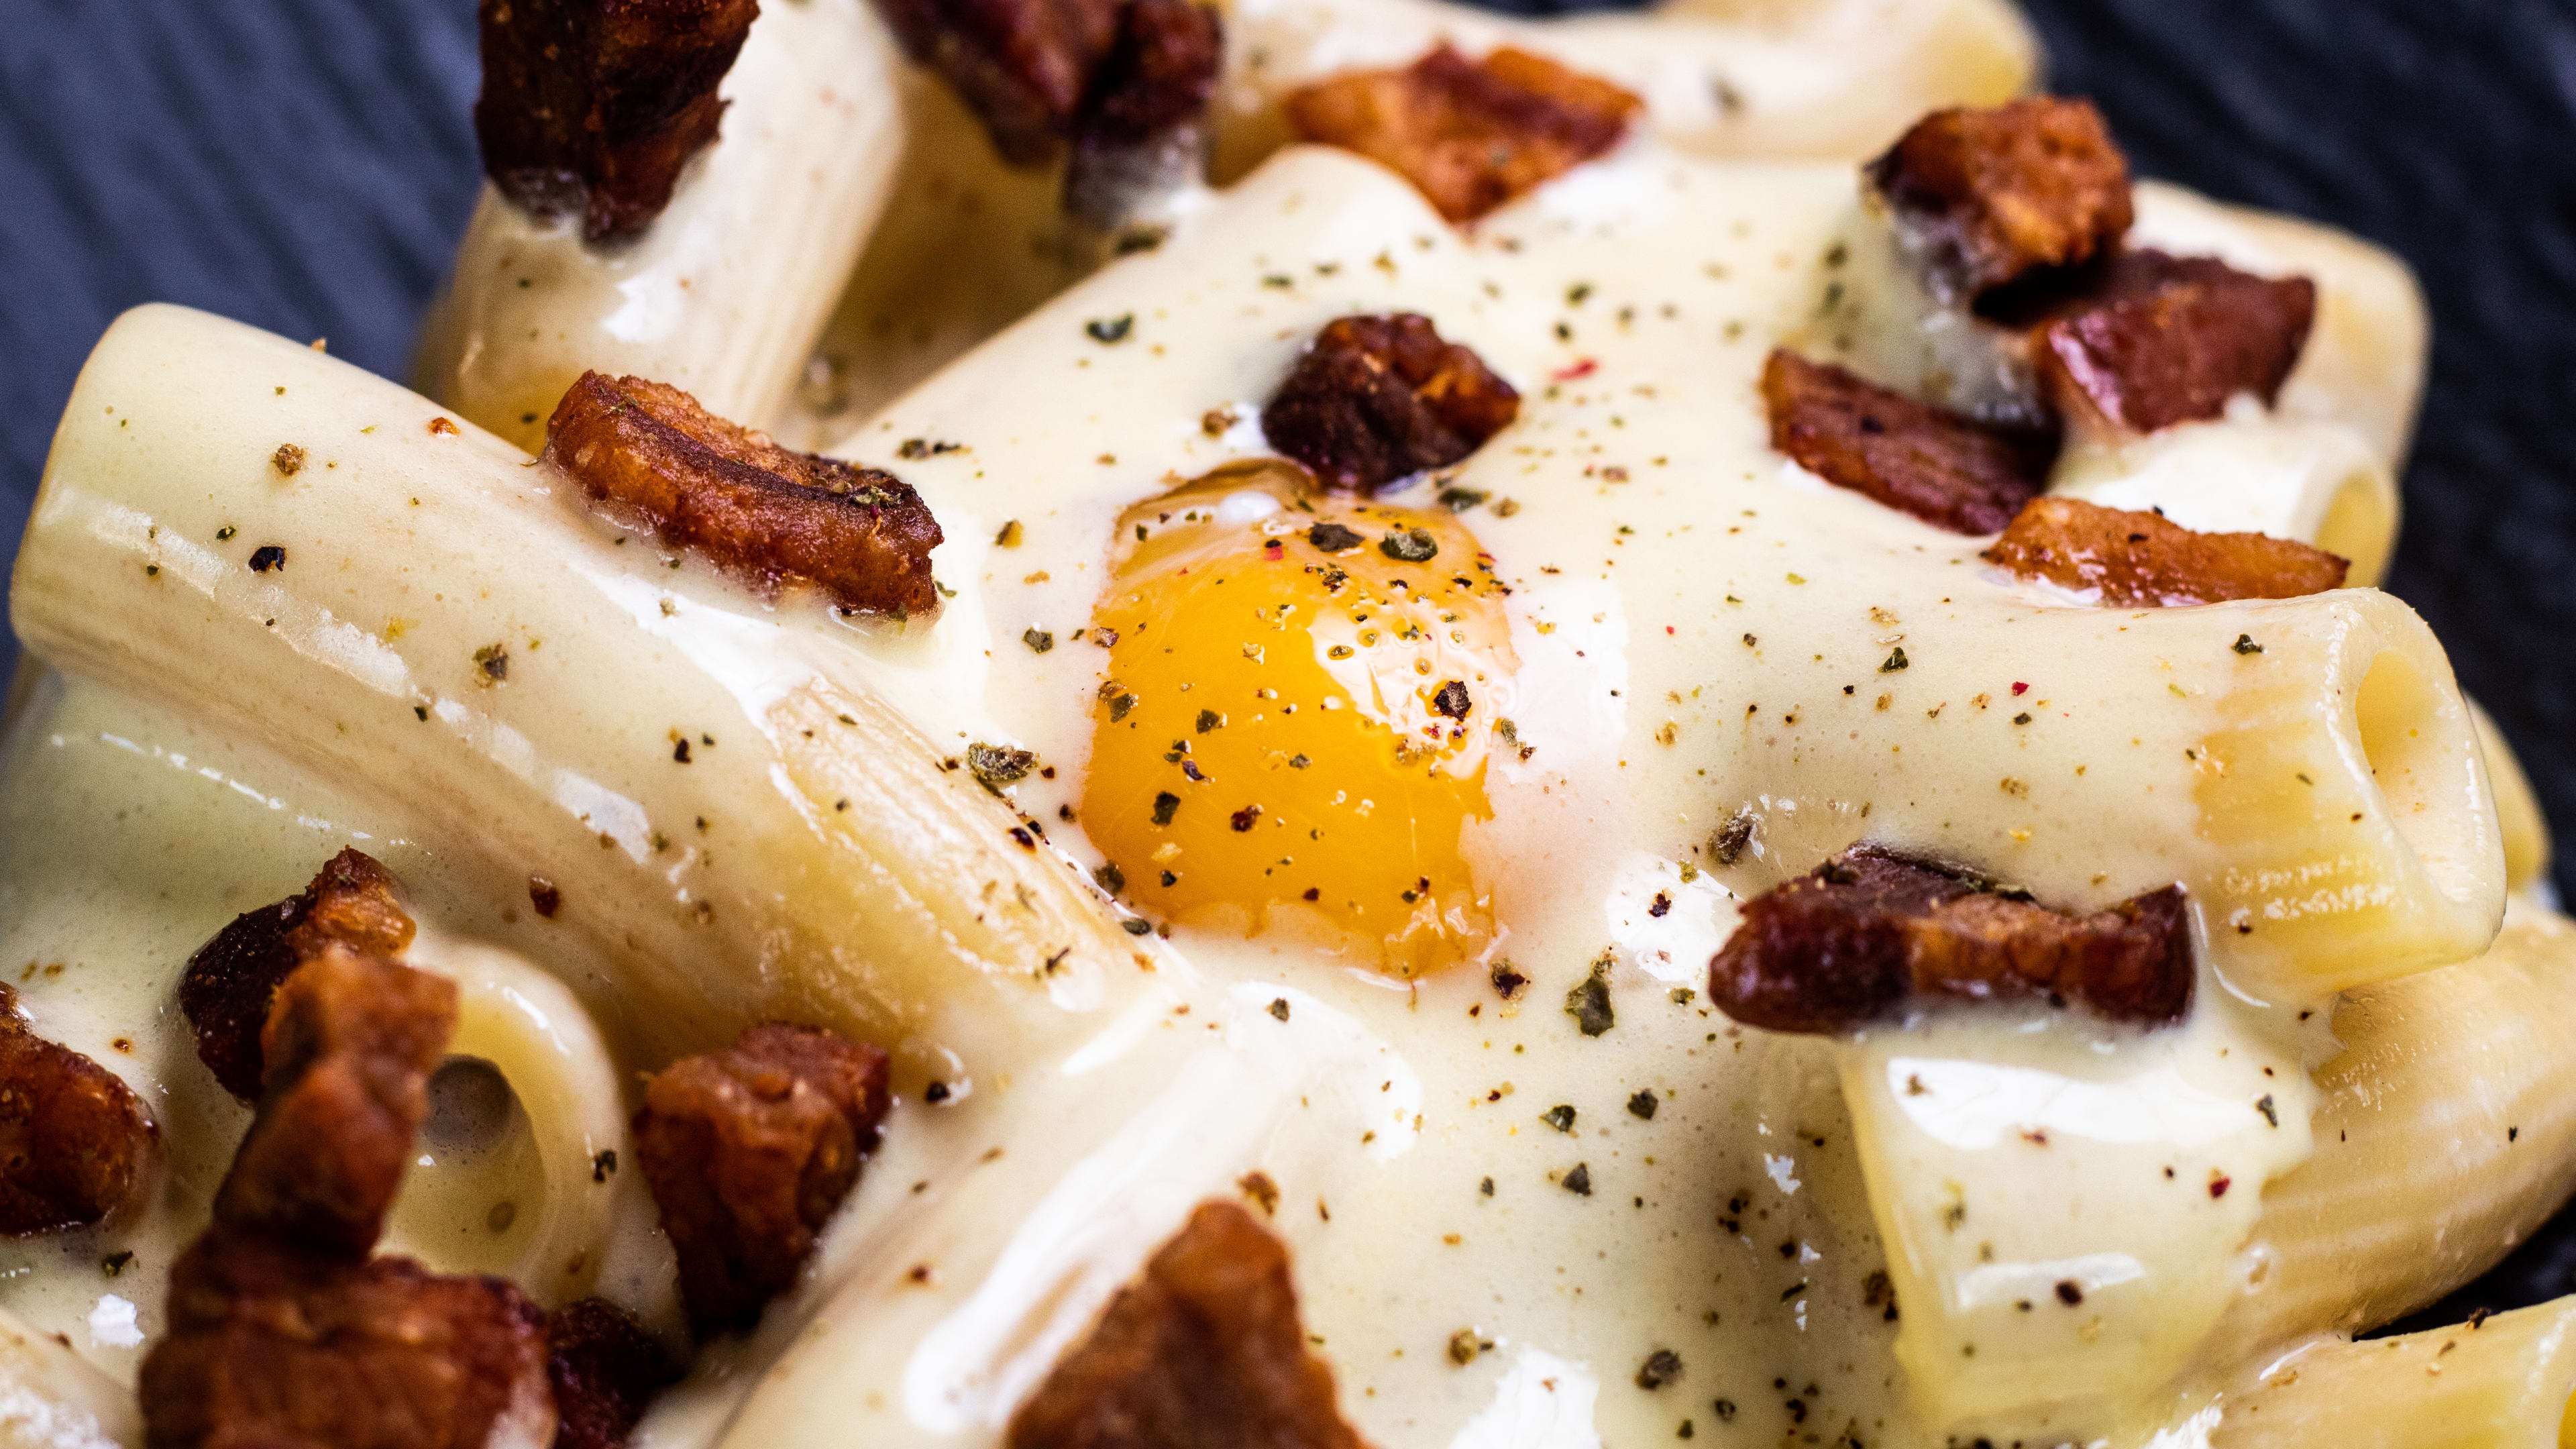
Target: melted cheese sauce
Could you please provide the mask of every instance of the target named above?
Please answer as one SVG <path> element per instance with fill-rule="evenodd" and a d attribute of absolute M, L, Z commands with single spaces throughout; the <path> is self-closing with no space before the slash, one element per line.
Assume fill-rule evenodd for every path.
<path fill-rule="evenodd" d="M 2214 816 L 2206 744 L 2310 634 L 2349 633 L 2377 596 L 2152 614 L 2092 610 L 1993 575 L 1964 541 L 1819 484 L 1770 453 L 1752 381 L 1772 344 L 1810 329 L 1870 235 L 1849 168 L 1703 164 L 1636 146 L 1459 236 L 1386 173 L 1329 152 L 1285 152 L 1147 256 L 1126 259 L 907 396 L 839 449 L 917 484 L 946 529 L 943 616 L 889 635 L 850 630 L 795 599 L 773 611 L 705 580 L 633 573 L 594 529 L 563 574 L 510 586 L 614 598 L 688 659 L 770 694 L 824 666 L 867 678 L 940 750 L 1009 742 L 1039 757 L 1016 802 L 1082 868 L 1107 863 L 1083 832 L 1111 649 L 1088 637 L 1131 509 L 1262 447 L 1250 417 L 1313 330 L 1345 312 L 1419 310 L 1521 388 L 1522 420 L 1466 463 L 1385 501 L 1453 518 L 1493 560 L 1510 673 L 1479 686 L 1484 811 L 1466 813 L 1458 854 L 1491 905 L 1491 939 L 1409 982 L 1304 939 L 1186 918 L 1153 943 L 1152 974 L 1057 998 L 1076 1030 L 1018 1053 L 917 1036 L 888 1139 L 803 1287 L 749 1341 L 716 1345 L 647 1423 L 644 1444 L 992 1443 L 1017 1399 L 1200 1197 L 1242 1192 L 1294 1246 L 1306 1321 L 1363 1436 L 1395 1446 L 1584 1446 L 1688 1435 L 1936 1446 L 1964 1427 L 2140 1442 L 2232 1366 L 2193 1361 L 2270 1180 L 2304 1156 L 2309 1103 L 2293 982 L 2270 971 L 2273 918 L 2209 921 L 2198 1010 L 2187 1028 L 2145 1036 L 2011 1011 L 1958 1011 L 1849 1045 L 1740 1032 L 1697 995 L 1736 902 L 1862 837 L 1965 861 L 2064 907 L 2094 907 L 2181 879 L 2204 904 L 2226 898 L 2236 817 Z M 148 1334 L 168 1258 L 192 1229 L 243 1121 L 197 1065 L 169 992 L 183 958 L 234 913 L 292 891 L 343 842 L 376 852 L 408 883 L 433 934 L 494 939 L 572 975 L 481 876 L 377 802 L 97 685 L 42 683 L 10 733 L 0 932 L 39 1028 L 113 1065 L 148 1094 L 174 1147 L 163 1196 L 138 1222 L 12 1247 L 11 1308 L 130 1372 L 119 1298 Z M 515 1189 L 482 1158 L 416 1172 L 402 1219 L 468 1226 L 399 1245 L 460 1267 L 515 1256 L 500 1193 L 568 1212 L 562 1151 Z M 602 1286 L 634 1301 L 668 1276 L 642 1214 L 604 1211 Z M 2354 814 L 2355 840 L 2432 841 L 2377 805 Z M 614 1018 L 599 1052 L 624 1073 L 653 1065 Z M 1242 622 L 1187 609 L 1170 622 L 1231 648 Z M 1751 838 L 1722 857 L 1711 836 L 1740 818 Z M 543 1157 L 506 1131 L 482 1151 Z"/>

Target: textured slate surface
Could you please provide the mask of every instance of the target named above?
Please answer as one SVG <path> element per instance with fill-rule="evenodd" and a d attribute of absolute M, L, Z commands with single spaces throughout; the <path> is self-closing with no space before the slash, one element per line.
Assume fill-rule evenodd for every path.
<path fill-rule="evenodd" d="M 2576 8 L 2547 0 L 2026 0 L 2048 37 L 2058 88 L 2099 98 L 2142 170 L 2215 193 L 2339 223 L 2403 252 L 2425 276 L 2438 327 L 2431 399 L 2407 483 L 2408 527 L 2392 584 L 2442 631 L 2465 684 L 2496 713 L 2534 771 L 2556 821 L 2576 826 L 2576 449 L 2564 424 L 2576 401 Z M 15 541 L 62 402 L 88 346 L 118 310 L 146 300 L 184 301 L 299 338 L 327 336 L 336 355 L 396 375 L 477 186 L 468 111 L 475 80 L 470 0 L 11 0 L 0 16 L 0 538 Z M 2576 1264 L 2576 1222 L 2549 1233 L 2462 1301 L 2504 1306 L 2568 1291 Z M 1499 7 L 1544 12 L 1581 6 L 1525 0 Z"/>

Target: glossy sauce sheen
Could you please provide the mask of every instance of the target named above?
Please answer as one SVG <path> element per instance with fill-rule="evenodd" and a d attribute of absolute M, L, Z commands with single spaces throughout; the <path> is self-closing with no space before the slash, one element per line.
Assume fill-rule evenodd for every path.
<path fill-rule="evenodd" d="M 855 651 L 937 748 L 1006 741 L 1037 753 L 1017 803 L 1086 869 L 1171 762 L 1120 754 L 1102 683 L 1135 689 L 1166 737 L 1215 709 L 1223 738 L 1259 719 L 1262 751 L 1348 762 L 1393 746 L 1314 709 L 1269 717 L 1268 679 L 1173 661 L 1240 650 L 1255 612 L 1299 611 L 1264 643 L 1356 692 L 1300 572 L 1263 586 L 1255 541 L 1243 613 L 1174 604 L 1132 528 L 1175 485 L 1262 452 L 1251 418 L 1306 336 L 1343 313 L 1419 310 L 1520 388 L 1522 420 L 1453 472 L 1382 500 L 1429 519 L 1445 486 L 1481 496 L 1438 527 L 1492 559 L 1464 608 L 1477 629 L 1421 679 L 1474 678 L 1468 735 L 1402 786 L 1456 792 L 1420 814 L 1457 830 L 1438 884 L 1477 903 L 1447 965 L 1417 939 L 1391 974 L 1383 929 L 1254 933 L 1279 893 L 1240 861 L 1199 901 L 1159 898 L 1144 860 L 1120 859 L 1130 905 L 1173 930 L 1157 981 L 1112 1003 L 1070 1053 L 951 1063 L 948 1105 L 923 1106 L 915 1079 L 811 1286 L 656 1410 L 645 1444 L 987 1443 L 1054 1353 L 1200 1198 L 1266 1174 L 1314 1335 L 1360 1432 L 1383 1446 L 1577 1446 L 1697 1436 L 1933 1445 L 1967 1421 L 2142 1440 L 2172 1407 L 2156 1390 L 2225 1370 L 2192 1361 L 2270 1179 L 2304 1156 L 2310 1095 L 2291 1018 L 2205 981 L 2189 1026 L 2146 1039 L 2079 1020 L 1969 1012 L 1851 1046 L 1739 1032 L 1697 997 L 1734 903 L 1862 836 L 1967 862 L 2066 908 L 2096 908 L 2179 879 L 2199 892 L 2217 875 L 2193 759 L 2247 675 L 2238 615 L 2162 618 L 2082 608 L 1991 574 L 1959 540 L 1798 474 L 1768 450 L 1752 382 L 1770 346 L 1891 288 L 1846 276 L 1870 235 L 1848 167 L 1716 166 L 1633 148 L 1458 236 L 1388 175 L 1326 152 L 1290 151 L 1190 220 L 1160 254 L 1126 260 L 901 401 L 835 451 L 913 481 L 942 520 L 943 617 L 896 638 L 668 577 L 670 638 L 734 639 L 747 679 L 816 650 Z M 187 952 L 237 911 L 290 892 L 343 842 L 374 851 L 411 884 L 427 925 L 505 940 L 544 963 L 547 938 L 516 904 L 473 898 L 439 852 L 286 766 L 86 685 L 39 686 L 10 736 L 0 934 L 40 1028 L 108 1062 L 147 1092 L 178 1150 L 166 1203 L 137 1225 L 8 1249 L 23 1276 L 11 1306 L 128 1370 L 133 1355 L 92 1328 L 106 1292 L 152 1308 L 240 1122 L 195 1061 L 167 993 Z M 1941 1284 L 1997 1379 L 1900 1370 L 1882 1227 L 1930 1247 L 1899 1277 Z M 1268 514 L 1230 487 L 1212 506 L 1250 543 Z M 1722 867 L 1710 835 L 1743 812 L 1760 822 L 1747 849 Z M 1608 1028 L 1566 1009 L 1595 974 L 1607 985 Z M 1846 1086 L 1886 1188 L 1873 1214 Z M 1419 724 L 1424 700 L 1379 685 L 1381 715 Z M 1389 864 L 1373 849 L 1331 869 L 1372 882 Z M 2229 970 L 2236 934 L 2209 931 L 2214 970 Z M 1049 1116 L 1049 1094 L 1079 1092 L 1080 1120 Z M 106 1283 L 98 1258 L 129 1247 L 137 1258 Z M 909 439 L 963 446 L 903 462 Z M 585 567 L 625 564 L 599 534 Z M 2071 1388 L 2031 1408 L 2033 1376 Z"/>

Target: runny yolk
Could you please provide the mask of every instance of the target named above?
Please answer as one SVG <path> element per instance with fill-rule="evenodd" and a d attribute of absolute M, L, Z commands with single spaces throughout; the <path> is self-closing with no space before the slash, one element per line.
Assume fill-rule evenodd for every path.
<path fill-rule="evenodd" d="M 1093 618 L 1095 636 L 1115 636 L 1098 699 L 1081 819 L 1116 871 L 1103 875 L 1139 912 L 1192 926 L 1298 937 L 1394 974 L 1415 976 L 1475 955 L 1493 938 L 1491 904 L 1460 853 L 1467 821 L 1490 818 L 1483 773 L 1496 696 L 1515 668 L 1501 601 L 1507 591 L 1455 515 L 1320 495 L 1293 464 L 1257 462 L 1231 466 L 1131 510 L 1119 523 L 1123 557 Z"/>

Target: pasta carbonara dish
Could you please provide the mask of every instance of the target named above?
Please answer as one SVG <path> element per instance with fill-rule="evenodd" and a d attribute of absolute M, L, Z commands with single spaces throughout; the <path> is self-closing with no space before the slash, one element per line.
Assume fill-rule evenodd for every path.
<path fill-rule="evenodd" d="M 1576 1449 L 1661 1443 L 1909 1449 L 2558 1445 L 2576 1381 L 2576 1298 L 2428 1331 L 2362 1338 L 2481 1274 L 2576 1189 L 2576 934 L 2555 909 L 2532 795 L 2418 615 L 2382 591 L 2428 332 L 2407 271 L 2356 239 L 2138 178 L 2090 103 L 2037 90 L 2035 44 L 2002 0 L 1678 0 L 1639 14 L 1527 22 L 1422 0 L 481 0 L 485 190 L 405 387 L 222 318 L 150 305 L 99 341 L 63 417 L 8 595 L 23 645 L 0 764 L 0 1444 L 133 1449 L 799 1449 L 843 1445 Z"/>

